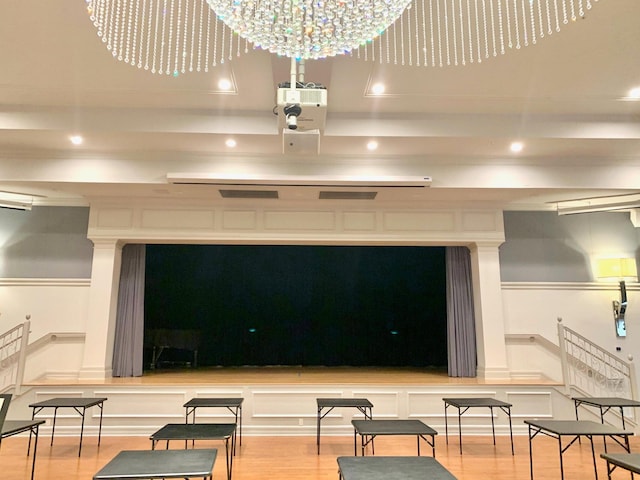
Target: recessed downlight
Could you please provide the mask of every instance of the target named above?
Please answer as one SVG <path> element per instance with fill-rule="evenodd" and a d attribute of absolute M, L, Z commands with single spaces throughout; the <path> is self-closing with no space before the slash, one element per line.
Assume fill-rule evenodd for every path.
<path fill-rule="evenodd" d="M 371 93 L 374 95 L 380 95 L 384 93 L 385 91 L 385 85 L 382 83 L 376 83 L 372 85 L 371 89 Z"/>
<path fill-rule="evenodd" d="M 220 90 L 227 91 L 231 89 L 232 87 L 232 83 L 229 79 L 225 78 L 223 78 L 218 81 L 218 87 Z"/>
<path fill-rule="evenodd" d="M 629 90 L 628 94 L 628 98 L 631 99 L 636 100 L 640 100 L 640 87 L 636 87 Z"/>
<path fill-rule="evenodd" d="M 79 135 L 71 135 L 69 138 L 70 142 L 74 145 L 81 145 L 83 142 L 83 137 Z"/>
<path fill-rule="evenodd" d="M 518 153 L 522 151 L 524 146 L 522 142 L 519 142 L 515 141 L 517 142 L 512 142 L 510 146 L 510 150 L 515 153 Z"/>
<path fill-rule="evenodd" d="M 374 140 L 372 140 L 367 143 L 367 148 L 369 151 L 373 151 L 377 149 L 378 147 L 378 142 Z"/>
<path fill-rule="evenodd" d="M 230 138 L 226 140 L 225 143 L 227 147 L 232 148 L 236 147 L 237 143 L 235 139 L 231 138 Z"/>

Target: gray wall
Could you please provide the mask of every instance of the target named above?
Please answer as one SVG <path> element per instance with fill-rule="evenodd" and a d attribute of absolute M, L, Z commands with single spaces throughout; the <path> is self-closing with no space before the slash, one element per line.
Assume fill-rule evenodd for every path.
<path fill-rule="evenodd" d="M 504 212 L 505 242 L 500 249 L 501 275 L 502 281 L 583 282 L 595 281 L 591 261 L 598 257 L 628 255 L 638 258 L 640 242 L 640 229 L 636 229 L 631 223 L 629 213 L 609 212 L 559 216 L 554 212 L 514 212 Z"/>
<path fill-rule="evenodd" d="M 35 207 L 30 211 L 23 211 L 0 208 L 0 278 L 90 278 L 93 252 L 93 244 L 87 237 L 89 209 L 84 207 Z"/>
<path fill-rule="evenodd" d="M 560 216 L 553 212 L 533 212 L 507 211 L 504 215 L 506 242 L 500 247 L 501 276 L 503 281 L 590 282 L 595 280 L 592 270 L 592 259 L 598 256 L 625 254 L 640 255 L 640 229 L 633 228 L 628 213 L 600 213 Z M 89 209 L 85 207 L 34 207 L 32 211 L 0 209 L 0 278 L 90 278 L 93 250 L 93 243 L 86 238 L 88 222 Z"/>

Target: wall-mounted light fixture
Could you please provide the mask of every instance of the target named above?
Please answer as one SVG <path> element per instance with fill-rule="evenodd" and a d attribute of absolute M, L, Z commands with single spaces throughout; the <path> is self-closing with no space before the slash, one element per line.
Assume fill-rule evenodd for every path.
<path fill-rule="evenodd" d="M 620 300 L 613 300 L 612 304 L 616 333 L 618 337 L 626 337 L 626 325 L 625 316 L 627 305 L 626 280 L 630 280 L 637 281 L 637 267 L 635 258 L 604 258 L 597 261 L 597 277 L 602 280 L 615 279 L 619 281 L 620 295 Z"/>

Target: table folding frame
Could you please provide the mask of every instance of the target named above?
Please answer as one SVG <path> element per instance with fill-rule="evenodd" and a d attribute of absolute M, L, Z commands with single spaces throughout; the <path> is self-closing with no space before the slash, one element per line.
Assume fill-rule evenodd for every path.
<path fill-rule="evenodd" d="M 496 445 L 494 413 L 494 407 L 502 410 L 508 417 L 510 437 L 512 455 L 514 455 L 514 447 L 512 427 L 511 410 L 512 404 L 492 398 L 443 398 L 445 409 L 445 432 L 446 442 L 448 446 L 448 418 L 447 413 L 449 405 L 458 409 L 458 420 L 459 450 L 462 455 L 462 440 L 461 417 L 465 413 L 471 408 L 489 408 L 492 428 L 493 444 Z"/>
<path fill-rule="evenodd" d="M 221 440 L 225 443 L 225 447 L 227 474 L 227 480 L 231 480 L 232 476 L 233 460 L 233 453 L 235 450 L 235 435 L 236 425 L 231 423 L 214 424 L 210 423 L 191 424 L 187 423 L 181 424 L 168 424 L 163 427 L 151 435 L 150 439 L 152 443 L 152 450 L 155 450 L 158 442 L 162 441 L 166 441 L 166 448 L 168 451 L 170 441 L 184 440 L 185 444 L 185 451 L 187 448 L 188 440 Z"/>
<path fill-rule="evenodd" d="M 234 431 L 234 435 L 238 432 L 239 445 L 242 446 L 242 406 L 244 398 L 240 397 L 235 397 L 233 398 L 193 398 L 184 404 L 185 410 L 185 423 L 189 423 L 189 417 L 192 416 L 192 423 L 196 423 L 196 410 L 199 408 L 225 408 L 234 415 L 236 425 L 238 425 L 238 429 Z M 235 456 L 237 442 L 234 441 L 234 446 L 233 453 Z"/>
<path fill-rule="evenodd" d="M 619 408 L 622 426 L 623 429 L 626 428 L 624 413 L 624 408 L 627 407 L 633 408 L 640 407 L 640 401 L 616 397 L 573 397 L 572 399 L 574 402 L 576 420 L 579 420 L 578 408 L 582 405 L 598 408 L 600 415 L 601 423 L 604 423 L 604 416 L 613 408 Z"/>
<path fill-rule="evenodd" d="M 435 435 L 437 435 L 437 431 L 419 420 L 351 420 L 354 427 L 354 456 L 357 456 L 357 436 L 360 435 L 361 439 L 361 455 L 365 455 L 366 446 L 372 444 L 372 453 L 375 454 L 373 447 L 373 442 L 376 436 L 382 435 L 405 436 L 416 436 L 417 448 L 417 455 L 420 456 L 420 440 L 425 441 L 428 445 L 432 447 L 432 454 L 435 458 Z"/>
<path fill-rule="evenodd" d="M 54 398 L 29 405 L 32 410 L 32 421 L 36 415 L 46 408 L 53 408 L 54 410 L 50 445 L 53 446 L 58 408 L 72 408 L 81 418 L 81 428 L 78 455 L 80 457 L 81 453 L 84 428 L 86 410 L 94 406 L 98 407 L 100 411 L 100 415 L 98 437 L 98 446 L 100 446 L 103 415 L 103 405 L 107 398 L 72 397 L 70 398 L 60 397 L 62 398 Z M 31 442 L 31 434 L 30 436 L 29 443 Z"/>
<path fill-rule="evenodd" d="M 366 420 L 372 420 L 372 411 L 373 405 L 367 398 L 317 398 L 317 454 L 320 455 L 321 421 L 335 408 L 355 408 L 362 413 Z"/>
<path fill-rule="evenodd" d="M 597 436 L 610 437 L 627 452 L 631 451 L 628 438 L 633 432 L 623 430 L 618 428 L 589 421 L 544 420 L 538 421 L 534 421 L 524 420 L 528 426 L 530 471 L 531 480 L 534 478 L 533 465 L 532 440 L 539 434 L 545 435 L 558 440 L 558 445 L 561 479 L 564 480 L 564 469 L 563 454 L 583 436 L 589 439 L 593 463 L 595 479 L 597 480 L 598 476 L 594 446 L 593 441 L 593 437 Z M 562 437 L 569 437 L 569 441 L 563 446 Z"/>
<path fill-rule="evenodd" d="M 31 440 L 32 434 L 35 438 L 33 452 L 31 471 L 31 480 L 34 479 L 35 468 L 37 452 L 38 440 L 39 426 L 45 423 L 45 420 L 30 420 L 32 421 L 24 420 L 5 420 L 2 425 L 2 429 L 0 433 L 0 442 L 4 438 L 29 431 L 30 438 L 27 451 L 27 456 L 29 456 L 31 451 Z"/>
<path fill-rule="evenodd" d="M 607 475 L 609 480 L 611 479 L 611 475 L 614 470 L 619 467 L 630 472 L 632 480 L 634 478 L 634 474 L 640 474 L 640 453 L 619 453 L 615 454 L 603 453 L 599 456 L 606 460 L 607 466 Z"/>

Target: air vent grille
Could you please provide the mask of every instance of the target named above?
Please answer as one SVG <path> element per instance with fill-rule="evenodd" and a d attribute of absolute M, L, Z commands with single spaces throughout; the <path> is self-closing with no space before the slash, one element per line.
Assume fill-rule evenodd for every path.
<path fill-rule="evenodd" d="M 219 192 L 223 198 L 246 199 L 279 199 L 278 191 L 272 190 L 242 190 L 221 189 Z"/>
<path fill-rule="evenodd" d="M 319 195 L 319 199 L 336 200 L 372 200 L 376 198 L 377 192 L 369 191 L 359 192 L 361 191 L 320 191 Z"/>

